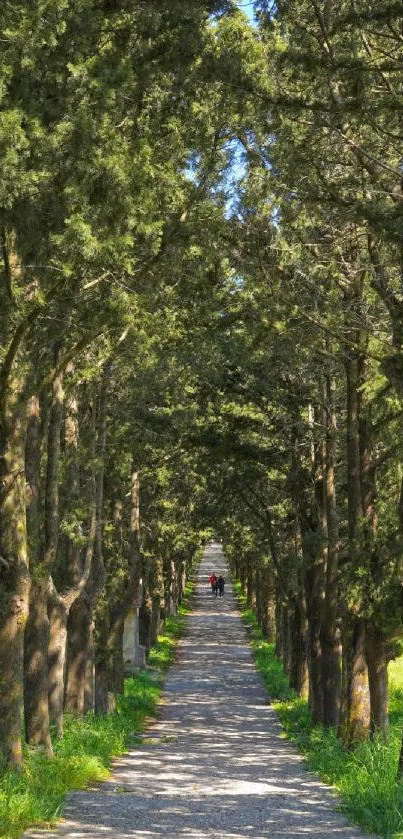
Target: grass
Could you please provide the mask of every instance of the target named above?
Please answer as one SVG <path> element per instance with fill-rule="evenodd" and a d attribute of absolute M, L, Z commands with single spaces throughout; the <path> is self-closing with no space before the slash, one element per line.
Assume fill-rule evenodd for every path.
<path fill-rule="evenodd" d="M 247 607 L 238 582 L 234 586 L 240 601 L 243 622 L 247 626 L 256 664 L 262 676 L 269 695 L 272 699 L 287 738 L 293 741 L 304 755 L 310 768 L 316 772 L 326 782 L 338 790 L 343 811 L 349 819 L 360 825 L 366 830 L 391 839 L 403 839 L 403 783 L 396 783 L 396 770 L 403 728 L 403 657 L 391 663 L 389 669 L 390 695 L 390 731 L 386 742 L 380 739 L 361 744 L 352 751 L 346 751 L 338 740 L 334 731 L 311 725 L 306 701 L 300 699 L 288 686 L 288 679 L 274 653 L 274 646 L 263 640 L 254 612 Z"/>
<path fill-rule="evenodd" d="M 150 653 L 151 670 L 141 671 L 125 681 L 125 694 L 118 698 L 117 713 L 103 717 L 88 713 L 82 720 L 66 715 L 64 738 L 54 742 L 54 757 L 50 760 L 37 750 L 24 747 L 24 770 L 19 774 L 7 772 L 0 775 L 0 838 L 7 839 L 19 837 L 26 828 L 32 826 L 50 826 L 60 814 L 66 793 L 73 789 L 82 789 L 93 783 L 104 780 L 108 777 L 111 760 L 137 743 L 149 720 L 155 713 L 163 682 L 163 673 L 172 661 L 178 639 L 182 633 L 188 609 L 187 605 L 192 589 L 191 583 L 186 587 L 184 603 L 180 607 L 178 615 L 169 618 L 155 648 Z"/>

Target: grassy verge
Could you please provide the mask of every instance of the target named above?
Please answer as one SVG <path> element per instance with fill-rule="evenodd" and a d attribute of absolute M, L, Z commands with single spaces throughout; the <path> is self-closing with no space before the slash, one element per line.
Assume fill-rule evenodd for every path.
<path fill-rule="evenodd" d="M 7 839 L 20 836 L 24 829 L 30 826 L 50 826 L 60 813 L 65 795 L 70 789 L 82 789 L 90 784 L 108 778 L 111 759 L 121 754 L 137 742 L 149 719 L 154 715 L 163 684 L 163 673 L 172 660 L 177 642 L 183 630 L 192 588 L 190 583 L 185 592 L 185 598 L 177 616 L 169 618 L 155 648 L 150 653 L 151 670 L 140 672 L 125 682 L 125 694 L 119 698 L 117 712 L 106 717 L 98 717 L 90 713 L 80 720 L 66 715 L 64 739 L 54 743 L 54 758 L 50 760 L 34 749 L 25 748 L 23 772 L 19 775 L 7 772 L 0 776 L 0 838 Z"/>
<path fill-rule="evenodd" d="M 306 701 L 300 699 L 288 686 L 288 679 L 274 653 L 274 646 L 263 640 L 254 612 L 247 608 L 239 584 L 235 585 L 242 612 L 242 620 L 248 629 L 256 663 L 281 721 L 286 737 L 293 741 L 306 758 L 308 765 L 326 782 L 334 786 L 339 792 L 342 808 L 348 818 L 359 824 L 366 830 L 391 839 L 403 839 L 403 784 L 395 781 L 403 724 L 403 658 L 391 663 L 389 671 L 390 687 L 390 732 L 386 742 L 378 739 L 371 743 L 366 742 L 351 752 L 345 751 L 337 739 L 334 731 L 311 725 Z"/>

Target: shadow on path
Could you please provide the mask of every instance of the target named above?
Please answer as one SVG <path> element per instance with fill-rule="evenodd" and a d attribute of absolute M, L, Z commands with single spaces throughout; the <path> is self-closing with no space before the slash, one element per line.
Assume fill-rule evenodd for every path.
<path fill-rule="evenodd" d="M 318 839 L 365 839 L 360 830 L 350 826 L 336 809 L 337 802 L 330 789 L 309 772 L 293 746 L 283 739 L 275 712 L 267 703 L 267 695 L 255 667 L 228 578 L 225 560 L 218 544 L 207 547 L 199 569 L 192 613 L 189 618 L 186 635 L 180 642 L 178 659 L 168 672 L 160 718 L 145 735 L 143 744 L 115 762 L 113 777 L 96 790 L 72 793 L 69 797 L 65 820 L 52 832 L 35 831 L 25 835 L 27 839 L 72 837 L 90 839 L 134 837 L 140 838 L 225 839 L 279 839 L 283 837 L 314 837 Z M 207 579 L 213 570 L 227 577 L 224 599 L 212 597 Z"/>

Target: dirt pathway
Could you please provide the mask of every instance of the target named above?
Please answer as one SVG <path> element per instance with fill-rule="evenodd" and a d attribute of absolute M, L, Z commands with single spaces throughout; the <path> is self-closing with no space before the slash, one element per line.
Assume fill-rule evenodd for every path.
<path fill-rule="evenodd" d="M 95 791 L 77 792 L 70 795 L 64 821 L 54 831 L 26 833 L 26 839 L 73 837 L 77 839 L 121 839 L 125 837 L 179 839 L 278 839 L 286 837 L 314 837 L 318 839 L 365 839 L 361 831 L 350 826 L 336 810 L 337 801 L 326 786 L 307 770 L 293 746 L 282 738 L 275 713 L 267 704 L 267 696 L 255 668 L 231 589 L 227 583 L 224 599 L 212 598 L 207 582 L 211 570 L 221 571 L 227 576 L 224 558 L 217 546 L 209 546 L 201 563 L 193 609 L 185 636 L 180 644 L 178 660 L 171 668 L 167 677 L 160 720 L 149 733 L 149 740 L 116 762 L 113 777 Z"/>

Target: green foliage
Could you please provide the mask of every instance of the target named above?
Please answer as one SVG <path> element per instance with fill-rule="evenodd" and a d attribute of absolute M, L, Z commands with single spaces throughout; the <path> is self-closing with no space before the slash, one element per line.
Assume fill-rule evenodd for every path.
<path fill-rule="evenodd" d="M 324 443 L 328 382 L 334 395 L 333 454 L 340 554 L 339 603 L 373 621 L 392 644 L 401 632 L 402 534 L 400 440 L 402 435 L 401 134 L 400 4 L 380 2 L 375 14 L 367 0 L 328 4 L 322 15 L 319 3 L 256 0 L 259 29 L 249 26 L 243 12 L 230 0 L 94 3 L 90 0 L 5 0 L 1 21 L 0 212 L 0 414 L 24 413 L 27 395 L 41 395 L 41 450 L 39 506 L 43 506 L 50 388 L 54 374 L 55 348 L 62 345 L 66 399 L 77 398 L 79 433 L 73 458 L 64 444 L 60 458 L 59 552 L 51 575 L 60 592 L 71 582 L 66 571 L 66 548 L 86 547 L 92 499 L 89 476 L 104 473 L 102 552 L 108 578 L 97 608 L 106 632 L 110 615 L 119 607 L 130 577 L 130 473 L 133 462 L 140 476 L 141 551 L 145 559 L 144 590 L 161 603 L 172 563 L 180 573 L 213 530 L 221 534 L 230 562 L 263 579 L 269 570 L 283 604 L 309 599 L 307 576 L 326 547 L 318 507 L 323 470 L 312 466 Z M 354 356 L 360 371 L 356 384 L 361 452 L 368 451 L 366 510 L 358 511 L 351 536 L 351 468 L 346 451 L 346 361 Z M 249 612 L 246 617 L 256 658 L 274 697 L 288 694 L 280 673 Z M 105 464 L 94 449 L 94 430 L 104 361 L 111 361 Z M 166 667 L 179 626 L 170 618 L 169 633 L 151 654 L 152 666 Z M 37 531 L 29 537 L 30 571 L 37 576 L 43 525 L 41 509 Z M 15 419 L 14 414 L 0 429 L 2 440 Z"/>

